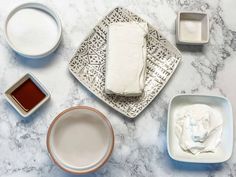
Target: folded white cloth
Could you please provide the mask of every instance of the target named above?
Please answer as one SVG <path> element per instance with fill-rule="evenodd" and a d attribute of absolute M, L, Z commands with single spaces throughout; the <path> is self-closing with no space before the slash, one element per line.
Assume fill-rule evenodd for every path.
<path fill-rule="evenodd" d="M 127 22 L 120 22 L 118 23 L 114 23 L 109 26 L 108 41 L 107 53 L 106 68 L 105 92 L 109 94 L 115 94 L 127 96 L 136 96 L 142 94 L 144 87 L 146 71 L 146 41 L 145 36 L 148 30 L 147 23 Z"/>

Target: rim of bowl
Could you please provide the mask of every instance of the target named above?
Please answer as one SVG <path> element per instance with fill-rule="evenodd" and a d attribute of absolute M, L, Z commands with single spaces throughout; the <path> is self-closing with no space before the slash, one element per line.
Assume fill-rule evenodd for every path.
<path fill-rule="evenodd" d="M 66 172 L 74 174 L 85 174 L 94 172 L 104 165 L 108 160 L 111 155 L 114 148 L 114 141 L 115 137 L 114 136 L 114 132 L 112 126 L 110 122 L 103 113 L 102 113 L 96 109 L 88 106 L 76 106 L 66 109 L 56 116 L 50 125 L 48 129 L 46 140 L 47 149 L 50 156 L 53 162 L 59 167 Z M 55 124 L 62 116 L 63 115 L 68 112 L 76 109 L 84 109 L 92 111 L 99 115 L 107 124 L 109 129 L 110 129 L 112 135 L 111 138 L 112 140 L 110 148 L 109 148 L 104 156 L 101 160 L 101 163 L 94 167 L 89 168 L 91 169 L 82 170 L 78 170 L 67 168 L 63 166 L 59 163 L 57 161 L 53 155 L 51 149 L 49 141 L 52 129 Z"/>
<path fill-rule="evenodd" d="M 13 8 L 8 15 L 5 21 L 4 32 L 5 38 L 8 44 L 14 51 L 22 56 L 27 57 L 25 58 L 39 59 L 43 58 L 49 55 L 55 51 L 58 47 L 61 41 L 62 37 L 62 26 L 61 21 L 57 13 L 52 9 L 44 4 L 39 3 L 35 2 L 31 2 L 27 3 L 24 3 Z M 11 18 L 19 11 L 26 8 L 33 8 L 38 9 L 46 13 L 52 17 L 56 23 L 58 27 L 57 41 L 54 44 L 51 48 L 44 52 L 37 54 L 29 54 L 25 53 L 17 48 L 11 41 L 9 38 L 7 30 L 8 23 Z"/>

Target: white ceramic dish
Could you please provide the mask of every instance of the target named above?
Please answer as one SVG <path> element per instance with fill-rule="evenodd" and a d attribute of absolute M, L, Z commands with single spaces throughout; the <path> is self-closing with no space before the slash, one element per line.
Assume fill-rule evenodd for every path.
<path fill-rule="evenodd" d="M 167 142 L 168 152 L 171 158 L 178 161 L 197 163 L 219 163 L 223 162 L 227 160 L 231 157 L 233 149 L 233 119 L 232 108 L 229 100 L 223 97 L 216 96 L 198 95 L 177 95 L 170 101 L 169 106 L 168 114 L 167 135 Z M 180 148 L 178 140 L 175 133 L 175 129 L 176 117 L 174 116 L 177 110 L 187 105 L 191 105 L 192 104 L 206 104 L 210 106 L 221 114 L 223 119 L 223 129 L 221 142 L 214 153 L 201 153 L 197 155 L 192 154 L 184 151 Z"/>
<path fill-rule="evenodd" d="M 25 3 L 13 9 L 9 14 L 6 20 L 5 25 L 5 36 L 7 41 L 9 45 L 14 51 L 23 56 L 29 58 L 41 58 L 45 57 L 55 51 L 59 45 L 62 37 L 62 26 L 58 15 L 52 10 L 48 7 L 42 4 L 38 3 Z M 43 37 L 37 37 L 41 35 Z M 45 25 L 48 24 L 48 26 Z M 21 42 L 24 41 L 24 43 Z"/>
<path fill-rule="evenodd" d="M 209 39 L 209 18 L 207 13 L 197 12 L 182 11 L 178 13 L 176 21 L 176 43 L 179 44 L 186 44 L 199 45 L 203 44 L 208 43 Z"/>
<path fill-rule="evenodd" d="M 144 20 L 131 12 L 121 7 L 118 7 L 113 10 L 100 21 L 97 26 L 95 26 L 90 34 L 82 43 L 74 55 L 69 64 L 69 70 L 86 88 L 103 101 L 116 110 L 130 118 L 134 118 L 143 111 L 160 92 L 167 83 L 176 69 L 182 57 L 179 51 L 153 27 L 148 22 L 148 32 L 146 36 L 147 50 L 147 61 L 146 78 L 144 90 L 141 96 L 133 97 L 128 97 L 113 95 L 109 95 L 105 93 L 105 69 L 106 55 L 108 31 L 109 24 L 117 22 L 145 22 Z"/>
<path fill-rule="evenodd" d="M 101 113 L 93 108 L 84 106 L 77 106 L 66 110 L 61 113 L 54 119 L 49 128 L 47 136 L 47 147 L 50 155 L 53 161 L 61 168 L 65 171 L 72 173 L 79 174 L 83 174 L 92 172 L 96 170 L 100 167 L 107 161 L 111 154 L 113 149 L 114 143 L 114 135 L 112 127 L 110 123 L 106 117 Z"/>
<path fill-rule="evenodd" d="M 27 117 L 34 113 L 37 109 L 43 105 L 50 97 L 50 93 L 47 90 L 38 79 L 36 79 L 33 75 L 28 73 L 28 74 L 25 75 L 16 82 L 8 89 L 4 92 L 5 97 L 9 103 L 13 106 L 22 117 Z M 30 78 L 33 81 L 40 90 L 45 94 L 45 98 L 38 103 L 35 107 L 28 112 L 24 111 L 11 96 L 10 94 L 25 81 Z"/>

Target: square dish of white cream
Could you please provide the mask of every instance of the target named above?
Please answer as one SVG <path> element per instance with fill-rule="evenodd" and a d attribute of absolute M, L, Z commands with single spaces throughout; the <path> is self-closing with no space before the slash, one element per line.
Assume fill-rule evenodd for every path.
<path fill-rule="evenodd" d="M 179 44 L 189 44 L 198 45 L 208 43 L 209 39 L 209 19 L 207 13 L 197 12 L 179 12 L 177 16 L 176 25 L 176 43 Z"/>
<path fill-rule="evenodd" d="M 177 95 L 170 101 L 169 106 L 168 114 L 167 135 L 167 142 L 168 152 L 171 158 L 178 161 L 197 163 L 219 163 L 223 162 L 227 160 L 231 157 L 233 149 L 233 119 L 232 108 L 230 103 L 227 98 L 217 96 L 197 95 Z M 187 151 L 185 151 L 180 147 L 179 140 L 176 134 L 176 128 L 177 114 L 183 107 L 191 105 L 195 105 L 198 104 L 202 104 L 210 106 L 215 111 L 219 114 L 223 121 L 222 128 L 221 140 L 217 147 L 215 148 L 215 152 L 203 152 L 195 155 Z"/>

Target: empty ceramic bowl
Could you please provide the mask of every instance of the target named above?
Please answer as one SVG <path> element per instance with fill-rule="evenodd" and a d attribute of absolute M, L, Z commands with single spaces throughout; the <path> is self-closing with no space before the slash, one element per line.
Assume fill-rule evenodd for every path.
<path fill-rule="evenodd" d="M 73 107 L 66 110 L 61 113 L 54 119 L 49 128 L 47 136 L 47 145 L 48 151 L 53 161 L 61 168 L 65 171 L 76 174 L 82 174 L 89 173 L 95 171 L 100 167 L 107 161 L 111 154 L 113 149 L 114 143 L 114 135 L 112 127 L 110 123 L 106 117 L 102 113 L 95 109 L 90 107 L 84 106 L 76 106 L 78 107 Z"/>
<path fill-rule="evenodd" d="M 167 142 L 168 152 L 171 158 L 178 161 L 197 163 L 218 163 L 223 162 L 227 160 L 231 157 L 233 149 L 233 119 L 232 108 L 230 103 L 227 98 L 217 96 L 197 95 L 177 95 L 170 101 L 169 106 L 168 114 L 167 135 Z M 179 140 L 176 134 L 176 122 L 178 118 L 179 110 L 186 106 L 193 105 L 196 104 L 204 104 L 209 106 L 217 112 L 223 120 L 221 139 L 220 143 L 219 143 L 214 152 L 205 152 L 198 154 L 193 154 L 182 149 L 179 144 Z M 218 117 L 213 117 L 216 118 Z"/>
<path fill-rule="evenodd" d="M 198 12 L 194 12 L 182 11 L 178 13 L 176 21 L 176 43 L 179 44 L 187 44 L 198 45 L 208 43 L 209 39 L 209 21 L 208 14 L 206 13 Z"/>

